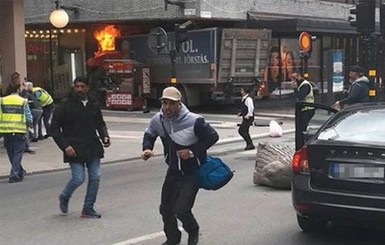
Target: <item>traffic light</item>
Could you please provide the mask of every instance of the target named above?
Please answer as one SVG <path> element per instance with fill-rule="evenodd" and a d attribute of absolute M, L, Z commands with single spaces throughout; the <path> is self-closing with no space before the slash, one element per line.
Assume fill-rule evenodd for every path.
<path fill-rule="evenodd" d="M 356 27 L 357 32 L 361 33 L 362 34 L 369 34 L 375 31 L 375 1 L 373 0 L 361 0 L 356 4 L 356 8 L 352 9 L 350 9 L 350 14 L 355 15 L 356 15 L 355 21 L 354 18 L 350 21 L 350 25 Z"/>
<path fill-rule="evenodd" d="M 382 3 L 380 6 L 380 30 L 383 37 L 385 37 L 385 3 Z"/>

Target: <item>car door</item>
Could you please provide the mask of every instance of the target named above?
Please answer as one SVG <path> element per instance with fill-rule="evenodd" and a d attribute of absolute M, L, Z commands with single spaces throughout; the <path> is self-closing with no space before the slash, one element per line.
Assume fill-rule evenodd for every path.
<path fill-rule="evenodd" d="M 312 137 L 313 137 L 320 127 L 333 115 L 339 111 L 335 109 L 321 104 L 302 102 L 296 102 L 295 119 L 295 129 L 296 127 L 295 136 L 295 142 L 296 150 L 298 150 Z M 314 108 L 314 115 L 309 122 L 308 126 L 306 131 L 302 131 L 304 120 L 302 111 L 304 107 L 309 107 L 309 106 Z"/>

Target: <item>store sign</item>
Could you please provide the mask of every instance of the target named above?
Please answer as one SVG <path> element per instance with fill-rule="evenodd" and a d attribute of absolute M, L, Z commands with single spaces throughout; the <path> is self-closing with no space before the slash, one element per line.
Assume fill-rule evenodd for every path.
<path fill-rule="evenodd" d="M 30 41 L 26 41 L 26 52 L 28 55 L 37 54 L 49 54 L 49 43 L 40 41 L 38 42 Z"/>
<path fill-rule="evenodd" d="M 132 95 L 131 93 L 119 92 L 114 92 L 110 91 L 112 92 L 107 92 L 106 99 L 106 103 L 107 107 L 118 108 L 127 108 L 127 107 L 132 105 Z"/>
<path fill-rule="evenodd" d="M 143 81 L 143 93 L 145 94 L 149 94 L 151 93 L 150 78 L 150 69 L 148 68 L 144 68 L 142 69 Z"/>
<path fill-rule="evenodd" d="M 133 69 L 133 65 L 130 63 L 122 61 L 113 61 L 111 62 L 105 62 L 104 66 L 108 73 L 131 73 Z"/>

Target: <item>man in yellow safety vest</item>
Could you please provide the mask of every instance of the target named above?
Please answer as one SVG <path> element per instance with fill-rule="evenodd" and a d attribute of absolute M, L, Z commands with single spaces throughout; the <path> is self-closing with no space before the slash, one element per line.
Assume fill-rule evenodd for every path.
<path fill-rule="evenodd" d="M 41 140 L 48 138 L 50 135 L 50 119 L 52 115 L 54 108 L 54 102 L 52 97 L 45 89 L 38 87 L 34 87 L 33 86 L 32 91 L 34 95 L 40 101 L 43 110 L 41 118 L 39 121 L 38 126 L 38 139 Z M 46 131 L 46 135 L 43 136 L 42 127 L 42 122 L 43 120 Z"/>
<path fill-rule="evenodd" d="M 22 158 L 25 148 L 26 134 L 28 126 L 32 126 L 32 115 L 28 105 L 28 100 L 18 95 L 20 84 L 10 86 L 9 89 L 10 95 L 0 98 L 0 133 L 4 138 L 4 142 L 11 165 L 11 169 L 9 179 L 9 183 L 21 182 L 23 179 L 26 173 L 21 164 Z M 12 74 L 12 81 L 17 76 L 21 76 L 16 72 Z"/>
<path fill-rule="evenodd" d="M 291 77 L 292 83 L 292 87 L 294 90 L 295 95 L 297 99 L 297 101 L 302 102 L 313 103 L 314 105 L 314 97 L 313 88 L 310 82 L 303 77 L 299 71 L 294 71 L 296 72 L 293 72 Z M 306 106 L 302 108 L 300 112 L 301 116 L 301 120 L 303 120 L 299 123 L 296 123 L 296 130 L 300 132 L 303 132 L 307 130 L 308 125 L 315 113 L 314 107 L 310 106 Z M 296 144 L 296 149 L 300 146 L 299 142 L 297 146 Z M 302 137 L 302 133 L 300 135 L 300 137 Z M 303 139 L 299 140 L 303 142 Z"/>

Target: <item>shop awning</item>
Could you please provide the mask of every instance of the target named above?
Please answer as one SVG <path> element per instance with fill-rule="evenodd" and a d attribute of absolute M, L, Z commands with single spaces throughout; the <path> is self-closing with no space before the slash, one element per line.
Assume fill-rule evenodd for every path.
<path fill-rule="evenodd" d="M 323 19 L 300 17 L 298 18 L 294 16 L 283 16 L 280 18 L 279 16 L 274 19 L 265 16 L 257 12 L 248 12 L 248 27 L 265 28 L 270 29 L 274 32 L 288 33 L 295 32 L 300 32 L 305 31 L 314 33 L 337 34 L 350 34 L 352 35 L 357 34 L 355 28 L 351 26 L 347 20 L 346 21 L 331 19 L 321 18 Z"/>

